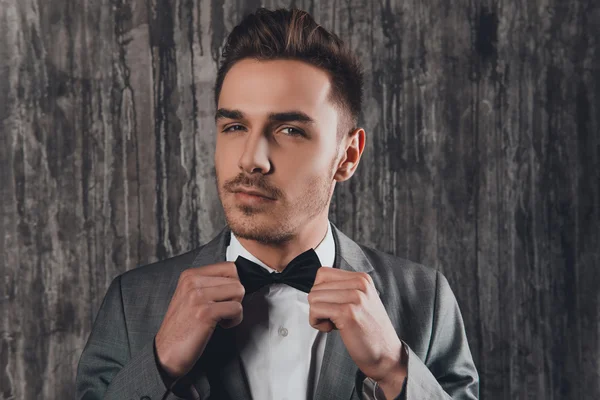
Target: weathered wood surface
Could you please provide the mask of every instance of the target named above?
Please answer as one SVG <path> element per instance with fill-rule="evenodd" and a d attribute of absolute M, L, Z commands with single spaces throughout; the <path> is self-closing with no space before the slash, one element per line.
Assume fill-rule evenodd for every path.
<path fill-rule="evenodd" d="M 211 238 L 225 222 L 213 182 L 214 112 L 212 88 L 224 38 L 245 13 L 262 4 L 270 8 L 294 4 L 313 13 L 318 22 L 339 34 L 360 56 L 366 68 L 365 106 L 361 122 L 368 134 L 366 151 L 356 177 L 337 187 L 330 218 L 357 241 L 443 270 L 451 283 L 463 312 L 472 350 L 481 375 L 482 399 L 600 399 L 600 4 L 595 0 L 535 0 L 283 1 L 133 0 L 0 0 L 0 247 L 1 255 L 0 396 L 4 399 L 72 398 L 75 368 L 100 303 L 112 278 L 133 267 L 188 250 Z"/>

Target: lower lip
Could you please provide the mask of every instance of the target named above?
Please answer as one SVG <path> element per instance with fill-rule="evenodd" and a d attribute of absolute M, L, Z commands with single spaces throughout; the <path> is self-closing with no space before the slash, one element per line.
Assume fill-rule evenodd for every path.
<path fill-rule="evenodd" d="M 269 203 L 275 201 L 272 199 L 260 196 L 253 195 L 242 192 L 236 192 L 235 195 L 236 199 L 246 203 L 253 204 Z"/>

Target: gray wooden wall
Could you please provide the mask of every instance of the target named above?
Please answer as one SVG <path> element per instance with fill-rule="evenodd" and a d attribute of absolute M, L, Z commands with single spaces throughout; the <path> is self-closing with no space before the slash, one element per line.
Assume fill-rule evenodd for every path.
<path fill-rule="evenodd" d="M 356 176 L 336 189 L 330 219 L 357 241 L 443 270 L 459 299 L 473 353 L 481 375 L 482 399 L 600 399 L 600 3 L 596 0 L 378 0 L 313 1 L 105 0 L 0 0 L 0 308 L 0 396 L 4 399 L 72 399 L 76 365 L 108 285 L 115 276 L 136 266 L 190 250 L 211 238 L 225 223 L 213 181 L 214 113 L 212 90 L 224 38 L 246 13 L 260 5 L 270 7 L 295 5 L 311 12 L 319 23 L 336 32 L 358 53 L 366 68 L 365 106 L 361 121 L 367 132 L 367 147 Z"/>

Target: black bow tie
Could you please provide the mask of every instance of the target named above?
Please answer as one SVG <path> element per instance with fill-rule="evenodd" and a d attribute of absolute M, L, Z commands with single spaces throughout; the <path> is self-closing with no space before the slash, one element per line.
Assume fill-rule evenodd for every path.
<path fill-rule="evenodd" d="M 253 293 L 266 285 L 274 283 L 284 283 L 290 286 L 307 293 L 311 290 L 315 280 L 317 272 L 321 265 L 320 261 L 314 249 L 310 249 L 296 257 L 291 261 L 281 273 L 274 272 L 270 273 L 261 266 L 241 256 L 236 259 L 235 263 L 240 281 L 244 287 L 247 294 Z"/>

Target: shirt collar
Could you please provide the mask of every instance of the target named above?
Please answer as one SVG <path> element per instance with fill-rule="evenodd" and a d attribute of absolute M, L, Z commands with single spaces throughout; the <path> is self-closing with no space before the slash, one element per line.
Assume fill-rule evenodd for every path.
<path fill-rule="evenodd" d="M 325 236 L 318 246 L 314 249 L 320 261 L 322 266 L 332 267 L 335 259 L 335 242 L 333 236 L 330 222 L 328 221 L 327 228 L 328 226 L 327 232 Z M 226 261 L 231 262 L 235 261 L 239 255 L 258 264 L 270 272 L 276 272 L 275 270 L 269 267 L 243 247 L 233 232 L 231 232 L 230 242 L 226 250 Z"/>

